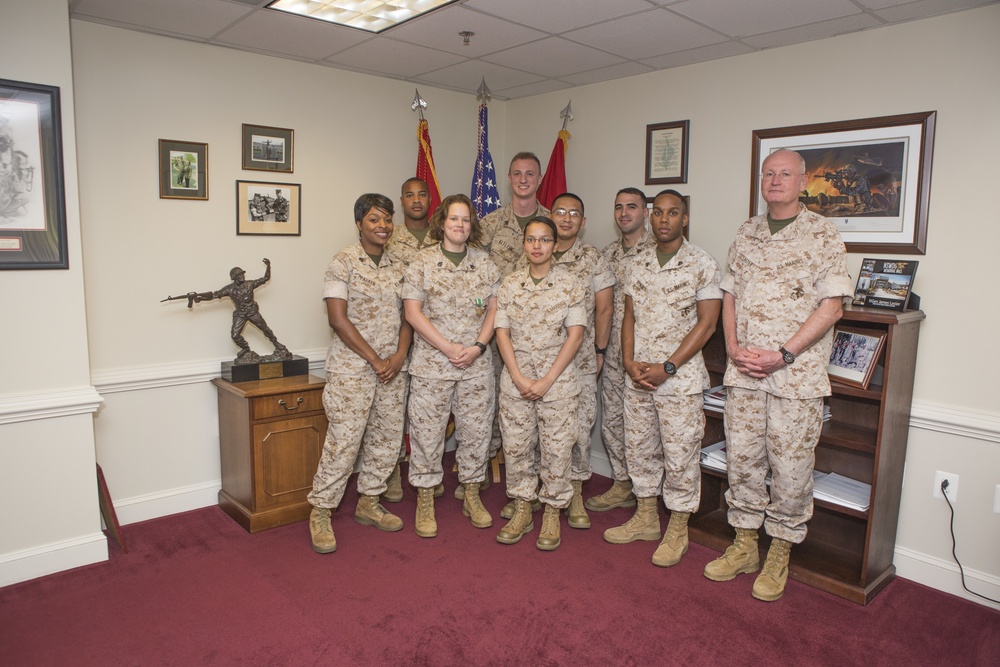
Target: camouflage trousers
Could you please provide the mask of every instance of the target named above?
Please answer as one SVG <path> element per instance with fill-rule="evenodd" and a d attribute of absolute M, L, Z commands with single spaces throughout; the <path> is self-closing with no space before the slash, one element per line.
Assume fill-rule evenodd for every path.
<path fill-rule="evenodd" d="M 406 400 L 408 374 L 402 371 L 389 383 L 381 384 L 373 371 L 362 375 L 340 375 L 328 372 L 323 394 L 323 402 L 328 421 L 328 428 L 323 450 L 313 482 L 313 488 L 306 499 L 315 507 L 334 509 L 339 506 L 359 453 L 363 448 L 361 469 L 358 478 L 358 493 L 364 495 L 381 495 L 386 489 L 386 481 L 396 464 L 403 431 L 403 410 Z"/>
<path fill-rule="evenodd" d="M 579 373 L 580 394 L 578 395 L 579 403 L 578 421 L 579 431 L 578 439 L 572 450 L 571 481 L 584 481 L 590 479 L 592 472 L 590 461 L 591 435 L 596 419 L 597 404 L 596 395 L 596 374 Z"/>
<path fill-rule="evenodd" d="M 611 466 L 613 478 L 621 483 L 630 479 L 625 454 L 624 413 L 624 394 L 626 375 L 623 369 L 605 362 L 601 387 L 601 408 L 602 412 L 601 429 L 602 440 Z"/>
<path fill-rule="evenodd" d="M 626 385 L 624 410 L 625 430 L 625 447 L 629 473 L 633 482 L 633 493 L 638 497 L 652 497 L 657 495 L 662 481 L 662 496 L 667 510 L 683 512 L 695 512 L 699 508 L 701 484 L 700 451 L 705 428 L 703 393 L 677 396 L 643 391 Z"/>
<path fill-rule="evenodd" d="M 542 502 L 561 509 L 569 506 L 573 492 L 570 475 L 573 447 L 578 438 L 578 397 L 549 401 L 531 401 L 501 393 L 498 410 L 503 439 L 503 448 L 506 464 L 507 496 L 534 501 L 539 483 L 537 498 Z M 536 450 L 539 458 L 536 464 Z"/>
<path fill-rule="evenodd" d="M 494 379 L 491 373 L 458 381 L 411 377 L 408 410 L 411 451 L 409 471 L 409 480 L 414 487 L 423 488 L 433 487 L 442 482 L 443 472 L 442 463 L 449 412 L 455 415 L 455 437 L 457 442 L 456 459 L 459 481 L 463 483 L 482 482 L 486 476 L 492 422 L 483 415 L 493 415 L 495 404 Z"/>
<path fill-rule="evenodd" d="M 787 399 L 759 391 L 728 387 L 725 411 L 729 488 L 725 498 L 729 506 L 728 521 L 734 527 L 756 529 L 763 524 L 768 535 L 794 543 L 801 543 L 806 537 L 806 524 L 813 512 L 813 474 L 816 448 L 822 426 L 823 399 Z M 769 470 L 771 474 L 771 486 L 769 495 L 765 480 Z"/>
<path fill-rule="evenodd" d="M 489 450 L 489 459 L 491 459 L 502 449 L 502 434 L 500 429 L 499 414 L 499 401 L 497 401 L 494 410 L 490 416 L 491 426 L 492 429 Z M 495 397 L 500 397 L 500 380 L 503 368 L 503 363 L 495 338 L 490 343 L 491 348 L 494 376 Z"/>

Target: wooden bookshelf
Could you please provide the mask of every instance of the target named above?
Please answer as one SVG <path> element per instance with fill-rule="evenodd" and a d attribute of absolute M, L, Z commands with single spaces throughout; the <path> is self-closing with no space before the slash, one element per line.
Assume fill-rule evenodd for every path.
<path fill-rule="evenodd" d="M 878 363 L 884 368 L 881 383 L 861 389 L 834 382 L 829 403 L 833 417 L 823 427 L 816 453 L 816 471 L 834 472 L 872 485 L 870 503 L 867 512 L 816 499 L 805 542 L 792 549 L 789 570 L 791 578 L 860 604 L 867 604 L 894 576 L 893 556 L 908 433 L 919 325 L 925 316 L 921 310 L 901 312 L 848 306 L 839 324 L 888 336 Z M 729 486 L 726 474 L 702 466 L 702 504 L 689 523 L 691 540 L 723 552 L 736 534 L 727 523 L 725 493 Z M 722 322 L 703 351 L 714 385 L 722 384 L 726 361 Z M 706 410 L 706 433 L 703 446 L 724 440 L 722 413 Z M 770 541 L 761 529 L 762 561 Z"/>

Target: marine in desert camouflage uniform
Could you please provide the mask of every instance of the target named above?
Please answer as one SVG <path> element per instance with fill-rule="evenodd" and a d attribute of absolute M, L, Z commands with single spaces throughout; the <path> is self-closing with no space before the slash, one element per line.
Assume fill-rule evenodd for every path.
<path fill-rule="evenodd" d="M 760 569 L 757 538 L 761 524 L 773 539 L 765 564 L 753 587 L 753 597 L 769 602 L 783 596 L 791 546 L 805 539 L 806 523 L 812 514 L 812 477 L 815 449 L 821 429 L 823 398 L 831 393 L 826 369 L 832 345 L 832 327 L 842 314 L 842 302 L 852 291 L 846 267 L 846 248 L 836 228 L 828 219 L 807 210 L 797 200 L 806 183 L 805 162 L 799 154 L 784 149 L 770 154 L 762 163 L 761 192 L 769 211 L 743 223 L 729 252 L 728 271 L 721 284 L 724 291 L 723 314 L 728 362 L 725 380 L 728 397 L 725 410 L 729 488 L 726 494 L 729 522 L 736 530 L 736 539 L 722 557 L 706 565 L 705 577 L 721 582 Z M 770 494 L 764 482 L 769 469 L 772 476 Z"/>
<path fill-rule="evenodd" d="M 484 417 L 495 411 L 495 393 L 491 352 L 487 344 L 492 337 L 500 272 L 482 249 L 468 245 L 478 240 L 479 228 L 470 199 L 462 194 L 446 197 L 431 221 L 431 234 L 441 245 L 421 251 L 406 269 L 403 292 L 405 315 L 417 333 L 410 365 L 411 387 L 408 410 L 411 440 L 410 483 L 418 489 L 417 534 L 432 538 L 437 532 L 433 503 L 433 488 L 443 480 L 442 458 L 449 413 L 454 413 L 459 480 L 464 486 L 463 511 L 479 529 L 492 525 L 492 519 L 479 499 L 479 489 L 486 476 L 492 422 Z"/>
<path fill-rule="evenodd" d="M 496 333 L 498 346 L 506 364 L 502 375 L 499 413 L 507 471 L 507 494 L 515 499 L 513 517 L 497 536 L 500 543 L 513 544 L 533 528 L 531 507 L 540 480 L 541 488 L 537 495 L 545 506 L 542 529 L 536 545 L 544 551 L 559 547 L 559 510 L 567 507 L 573 494 L 570 478 L 572 451 L 578 432 L 578 374 L 574 359 L 588 319 L 583 307 L 584 287 L 571 272 L 550 262 L 556 234 L 555 224 L 548 218 L 538 217 L 526 226 L 524 245 L 531 266 L 507 277 L 501 284 L 497 299 Z M 540 457 L 537 474 L 535 467 L 535 447 Z"/>
<path fill-rule="evenodd" d="M 646 225 L 648 217 L 647 198 L 643 191 L 637 188 L 627 187 L 617 192 L 614 204 L 614 220 L 622 237 L 606 246 L 601 252 L 615 273 L 614 304 L 610 335 L 601 379 L 602 441 L 611 466 L 613 481 L 611 488 L 586 500 L 585 507 L 590 510 L 601 512 L 620 507 L 634 507 L 636 503 L 625 457 L 624 422 L 624 391 L 626 378 L 621 359 L 621 326 L 624 307 L 623 281 L 627 267 L 642 249 L 656 244 Z"/>
<path fill-rule="evenodd" d="M 716 329 L 721 307 L 720 270 L 718 262 L 702 249 L 687 242 L 682 235 L 689 221 L 684 196 L 669 189 L 656 196 L 649 221 L 657 246 L 644 249 L 629 267 L 625 280 L 622 337 L 623 365 L 630 379 L 625 388 L 625 451 L 638 507 L 635 516 L 624 525 L 607 530 L 605 539 L 613 543 L 626 543 L 637 539 L 656 540 L 661 536 L 656 497 L 661 486 L 664 505 L 671 513 L 668 528 L 652 559 L 655 565 L 668 567 L 678 563 L 688 547 L 687 518 L 700 507 L 700 449 L 705 427 L 703 391 L 711 386 L 701 350 Z"/>
<path fill-rule="evenodd" d="M 362 195 L 355 204 L 355 218 L 361 239 L 336 255 L 325 272 L 323 296 L 327 305 L 329 322 L 334 331 L 326 362 L 327 383 L 322 396 L 328 419 L 328 431 L 308 501 L 312 506 L 310 529 L 313 549 L 324 554 L 337 549 L 329 514 L 339 505 L 362 444 L 365 448 L 358 480 L 359 499 L 354 520 L 392 532 L 402 528 L 402 521 L 383 509 L 378 496 L 386 490 L 385 482 L 396 463 L 402 431 L 407 384 L 406 362 L 413 329 L 402 319 L 402 266 L 391 261 L 383 248 L 392 231 L 393 203 L 381 194 Z"/>

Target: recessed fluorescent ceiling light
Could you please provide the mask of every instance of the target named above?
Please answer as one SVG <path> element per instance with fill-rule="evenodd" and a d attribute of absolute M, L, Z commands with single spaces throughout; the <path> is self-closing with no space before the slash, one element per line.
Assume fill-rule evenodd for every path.
<path fill-rule="evenodd" d="M 267 8 L 304 16 L 375 33 L 379 33 L 406 21 L 456 1 L 457 0 L 395 0 L 388 2 L 377 0 L 274 0 Z"/>

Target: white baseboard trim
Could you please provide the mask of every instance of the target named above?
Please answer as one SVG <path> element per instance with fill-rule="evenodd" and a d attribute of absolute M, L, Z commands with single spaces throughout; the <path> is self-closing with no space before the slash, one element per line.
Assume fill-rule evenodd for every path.
<path fill-rule="evenodd" d="M 78 567 L 108 560 L 108 551 L 107 538 L 100 532 L 82 537 L 0 555 L 0 586 L 5 586 Z"/>
<path fill-rule="evenodd" d="M 894 552 L 894 564 L 898 576 L 920 583 L 934 589 L 995 609 L 1000 610 L 1000 604 L 993 603 L 971 594 L 962 588 L 960 569 L 954 561 L 942 559 L 917 552 L 897 545 Z M 972 590 L 987 597 L 1000 600 L 1000 577 L 965 567 L 966 585 Z"/>
<path fill-rule="evenodd" d="M 204 483 L 176 488 L 135 497 L 114 500 L 115 512 L 121 525 L 126 525 L 218 504 L 218 493 L 221 488 L 221 480 L 214 480 Z"/>

